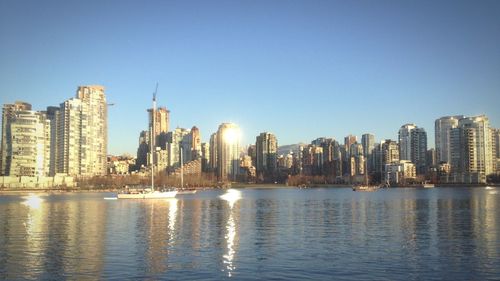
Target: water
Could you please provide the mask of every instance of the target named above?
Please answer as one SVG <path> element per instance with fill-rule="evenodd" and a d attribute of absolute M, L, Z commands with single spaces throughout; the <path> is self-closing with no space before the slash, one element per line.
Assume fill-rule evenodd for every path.
<path fill-rule="evenodd" d="M 113 194 L 93 193 L 50 195 L 0 195 L 0 279 L 15 280 L 59 280 L 132 280 L 136 279 L 159 280 L 386 280 L 500 280 L 500 196 L 497 189 L 469 188 L 393 189 L 376 192 L 354 192 L 346 188 L 320 188 L 314 189 L 241 189 L 229 192 L 222 190 L 206 191 L 169 200 L 103 200 Z"/>

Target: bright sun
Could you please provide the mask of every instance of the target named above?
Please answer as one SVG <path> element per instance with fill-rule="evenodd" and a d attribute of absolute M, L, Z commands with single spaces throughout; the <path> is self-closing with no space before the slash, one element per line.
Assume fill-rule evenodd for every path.
<path fill-rule="evenodd" d="M 237 130 L 233 128 L 228 128 L 224 133 L 224 139 L 227 143 L 232 144 L 236 143 L 239 139 L 239 134 L 238 130 Z"/>

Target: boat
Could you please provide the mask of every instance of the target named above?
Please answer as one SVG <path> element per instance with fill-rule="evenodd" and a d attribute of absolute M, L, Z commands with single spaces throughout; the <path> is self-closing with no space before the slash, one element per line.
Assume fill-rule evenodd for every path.
<path fill-rule="evenodd" d="M 154 183 L 154 162 L 153 153 L 154 143 L 153 145 L 156 119 L 155 121 L 156 113 L 156 96 L 158 85 L 156 85 L 156 89 L 153 95 L 152 121 L 151 132 L 150 144 L 151 182 L 151 187 L 143 189 L 132 189 L 126 188 L 124 191 L 117 194 L 117 199 L 164 199 L 173 198 L 177 195 L 178 191 L 176 190 L 155 190 Z"/>
<path fill-rule="evenodd" d="M 177 190 L 177 195 L 195 194 L 198 191 L 195 189 L 179 189 L 181 190 Z"/>
<path fill-rule="evenodd" d="M 367 168 L 366 162 L 365 160 L 364 179 L 364 183 L 361 185 L 354 185 L 352 188 L 353 191 L 369 192 L 373 192 L 379 190 L 380 188 L 380 186 L 369 185 L 368 181 Z"/>

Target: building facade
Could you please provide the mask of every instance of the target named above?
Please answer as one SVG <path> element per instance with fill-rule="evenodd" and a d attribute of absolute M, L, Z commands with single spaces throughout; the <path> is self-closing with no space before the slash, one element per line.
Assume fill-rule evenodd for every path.
<path fill-rule="evenodd" d="M 278 144 L 275 134 L 264 132 L 256 137 L 256 146 L 255 144 L 256 152 L 255 158 L 256 160 L 256 170 L 257 176 L 262 176 L 263 178 L 270 177 L 275 177 L 278 171 L 277 162 Z"/>
<path fill-rule="evenodd" d="M 240 139 L 241 135 L 239 126 L 233 123 L 224 123 L 219 126 L 217 133 L 217 176 L 220 181 L 235 181 L 240 169 Z"/>
<path fill-rule="evenodd" d="M 57 153 L 57 167 L 56 172 L 71 175 L 88 176 L 103 175 L 107 174 L 107 108 L 106 97 L 104 93 L 104 87 L 100 86 L 80 86 L 77 90 L 76 98 L 69 99 L 60 105 L 59 120 L 57 131 L 58 142 Z"/>
<path fill-rule="evenodd" d="M 0 150 L 0 176 L 5 176 L 9 175 L 12 153 L 12 145 L 10 142 L 12 138 L 11 127 L 11 123 L 15 116 L 16 112 L 26 110 L 31 110 L 31 104 L 21 101 L 17 101 L 13 104 L 4 104 L 2 111 L 2 134 Z"/>
<path fill-rule="evenodd" d="M 451 129 L 458 127 L 458 121 L 465 116 L 457 115 L 455 116 L 448 116 L 442 117 L 436 120 L 435 121 L 435 141 L 436 157 L 437 163 L 443 162 L 450 163 L 451 161 L 450 138 Z"/>
<path fill-rule="evenodd" d="M 484 114 L 479 116 L 460 118 L 457 128 L 451 129 L 450 134 L 451 165 L 452 181 L 464 183 L 485 183 L 487 176 L 496 172 L 496 160 L 494 154 L 495 150 L 489 120 Z"/>
<path fill-rule="evenodd" d="M 11 138 L 9 142 L 11 146 L 10 165 L 8 173 L 9 176 L 16 176 L 41 177 L 49 175 L 50 161 L 50 121 L 46 119 L 46 115 L 41 112 L 26 110 L 16 112 L 14 117 L 11 121 Z"/>

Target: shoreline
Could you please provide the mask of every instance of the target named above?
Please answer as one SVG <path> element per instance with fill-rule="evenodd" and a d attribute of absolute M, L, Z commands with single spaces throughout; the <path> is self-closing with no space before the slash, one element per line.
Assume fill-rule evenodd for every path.
<path fill-rule="evenodd" d="M 232 187 L 226 188 L 214 187 L 194 188 L 200 191 L 205 190 L 211 190 L 235 188 L 248 189 L 289 189 L 304 188 L 308 189 L 315 188 L 352 188 L 352 186 L 347 184 L 314 184 L 307 186 L 288 186 L 284 184 L 272 184 L 240 183 L 233 183 Z M 34 193 L 47 194 L 58 194 L 81 193 L 102 193 L 117 192 L 121 189 L 113 188 L 108 189 L 0 189 L 0 195 L 10 195 Z M 493 187 L 500 187 L 500 184 L 436 184 L 435 188 L 453 188 L 457 187 L 478 188 L 490 186 Z M 418 186 L 407 185 L 405 186 L 399 186 L 389 187 L 389 189 L 394 188 L 396 189 L 405 188 L 433 189 L 431 188 L 425 188 Z"/>

